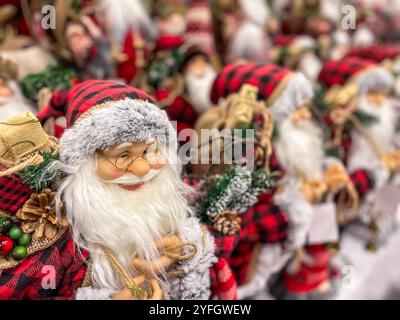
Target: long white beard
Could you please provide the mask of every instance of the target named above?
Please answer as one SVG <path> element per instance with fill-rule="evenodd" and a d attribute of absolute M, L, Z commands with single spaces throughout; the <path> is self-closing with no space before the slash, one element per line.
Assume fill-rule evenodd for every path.
<path fill-rule="evenodd" d="M 35 113 L 34 109 L 26 102 L 21 93 L 19 89 L 17 84 L 12 82 L 7 82 L 13 92 L 13 96 L 9 97 L 0 97 L 0 122 L 8 118 L 27 111 Z"/>
<path fill-rule="evenodd" d="M 103 246 L 111 250 L 128 273 L 132 276 L 137 275 L 131 263 L 134 257 L 149 260 L 159 257 L 159 253 L 155 245 L 155 241 L 166 235 L 179 234 L 183 223 L 190 215 L 190 211 L 186 201 L 186 189 L 177 172 L 169 165 L 162 168 L 159 174 L 136 191 L 127 191 L 115 185 L 101 182 L 96 173 L 96 159 L 92 157 L 82 162 L 79 166 L 73 168 L 57 163 L 58 168 L 70 174 L 63 180 L 58 193 L 57 203 L 64 202 L 74 241 L 80 247 L 89 251 L 92 261 L 92 279 L 94 287 L 121 290 L 124 286 L 119 276 L 113 269 L 101 248 Z"/>
<path fill-rule="evenodd" d="M 374 144 L 379 147 L 382 152 L 388 152 L 392 150 L 394 141 L 396 122 L 396 117 L 394 109 L 389 99 L 385 100 L 384 104 L 380 106 L 376 106 L 369 103 L 366 97 L 361 97 L 359 104 L 358 109 L 367 113 L 377 118 L 377 122 L 363 127 L 363 135 L 356 130 L 353 131 L 352 136 L 352 146 L 349 157 L 348 165 L 350 171 L 357 167 L 361 163 L 369 163 L 369 165 L 380 163 L 377 153 L 370 141 L 373 141 Z"/>
<path fill-rule="evenodd" d="M 293 124 L 291 118 L 286 118 L 279 125 L 279 138 L 274 144 L 276 155 L 279 163 L 290 177 L 303 177 L 311 179 L 320 178 L 322 168 L 323 156 L 322 133 L 318 126 L 310 120 L 304 120 L 297 124 L 298 125 Z"/>
<path fill-rule="evenodd" d="M 208 67 L 203 76 L 201 77 L 188 73 L 185 76 L 185 82 L 186 88 L 190 101 L 193 105 L 193 108 L 200 114 L 201 114 L 210 108 L 212 103 L 210 99 L 211 95 L 211 88 L 217 74 L 213 67 L 209 66 Z"/>
<path fill-rule="evenodd" d="M 156 37 L 156 30 L 150 17 L 146 10 L 139 0 L 99 0 L 100 8 L 105 12 L 108 26 L 114 39 L 121 44 L 126 34 L 130 28 L 134 28 L 142 32 L 147 39 L 151 40 Z"/>
<path fill-rule="evenodd" d="M 314 82 L 317 78 L 319 73 L 322 68 L 322 64 L 321 62 L 316 55 L 310 52 L 306 52 L 308 53 L 304 53 L 304 54 L 300 60 L 298 70 L 299 71 L 303 72 L 303 73 L 310 81 Z"/>

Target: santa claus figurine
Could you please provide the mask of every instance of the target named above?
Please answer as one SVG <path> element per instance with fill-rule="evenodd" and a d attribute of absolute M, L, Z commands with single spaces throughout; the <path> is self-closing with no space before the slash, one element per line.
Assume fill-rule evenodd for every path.
<path fill-rule="evenodd" d="M 207 0 L 191 0 L 188 5 L 188 8 L 186 16 L 186 31 L 184 35 L 186 40 L 186 43 L 192 46 L 197 46 L 200 48 L 210 56 L 213 62 L 217 62 L 218 57 L 216 52 L 215 41 L 213 33 L 213 25 L 211 7 Z"/>
<path fill-rule="evenodd" d="M 376 63 L 387 69 L 392 73 L 395 78 L 395 94 L 400 98 L 400 48 L 396 46 L 388 44 L 384 45 L 374 45 L 366 47 L 354 47 L 347 53 L 347 57 L 351 56 L 374 61 Z"/>
<path fill-rule="evenodd" d="M 210 60 L 210 56 L 197 46 L 186 46 L 179 37 L 163 35 L 158 39 L 156 48 L 163 49 L 163 58 L 153 61 L 148 71 L 147 84 L 147 91 L 153 92 L 157 99 L 160 106 L 165 109 L 170 119 L 177 122 L 178 134 L 184 129 L 193 128 L 195 122 L 198 116 L 208 109 L 212 104 L 210 99 L 212 84 L 216 77 L 217 73 Z"/>
<path fill-rule="evenodd" d="M 17 76 L 17 66 L 10 61 L 5 60 L 0 57 L 0 120 L 4 120 L 12 116 L 23 112 L 30 111 L 34 112 L 34 108 L 26 101 L 22 93 L 16 80 Z"/>
<path fill-rule="evenodd" d="M 274 245 L 263 245 L 255 269 L 257 274 L 244 288 L 250 291 L 259 285 L 263 286 L 271 273 L 281 268 L 293 251 L 301 247 L 307 243 L 307 236 L 313 217 L 314 206 L 324 204 L 329 195 L 334 194 L 348 182 L 348 176 L 340 161 L 324 156 L 323 141 L 319 126 L 312 121 L 310 112 L 307 107 L 310 103 L 313 96 L 313 92 L 311 84 L 302 73 L 294 73 L 289 70 L 273 65 L 241 64 L 234 64 L 224 68 L 214 83 L 211 97 L 214 102 L 236 90 L 245 83 L 257 86 L 259 90 L 258 96 L 272 114 L 275 124 L 275 139 L 272 144 L 273 152 L 270 165 L 272 171 L 280 171 L 279 185 L 272 198 L 261 200 L 260 205 L 282 208 L 287 214 L 289 221 L 288 239 L 283 246 L 279 243 Z M 324 259 L 318 270 L 310 268 L 318 259 L 317 255 L 301 254 L 296 257 L 296 268 L 289 270 L 285 270 L 283 282 L 284 288 L 284 294 L 276 295 L 280 298 L 302 296 L 307 296 L 319 291 L 326 292 L 330 287 L 330 259 Z M 305 269 L 309 271 L 306 280 L 300 277 Z M 331 256 L 329 252 L 322 246 L 324 255 Z M 305 252 L 312 251 L 307 245 Z M 334 209 L 335 204 L 328 203 Z M 316 277 L 316 272 L 323 275 Z"/>
<path fill-rule="evenodd" d="M 96 17 L 110 40 L 112 48 L 112 54 L 116 63 L 117 71 L 117 76 L 123 79 L 130 84 L 141 72 L 147 66 L 149 58 L 149 52 L 152 43 L 155 39 L 157 32 L 149 14 L 143 4 L 138 0 L 124 0 L 115 2 L 110 0 L 97 0 L 98 6 L 96 13 Z"/>
<path fill-rule="evenodd" d="M 221 297 L 235 298 L 235 290 L 230 279 L 226 263 L 215 256 L 215 246 L 213 238 L 197 219 L 192 217 L 186 200 L 187 190 L 180 178 L 176 134 L 166 115 L 144 92 L 118 83 L 106 81 L 88 81 L 74 87 L 65 95 L 59 95 L 64 101 L 64 109 L 67 113 L 68 128 L 60 140 L 60 160 L 51 165 L 53 169 L 63 172 L 56 198 L 57 210 L 64 210 L 70 224 L 69 228 L 75 245 L 89 258 L 91 267 L 87 270 L 82 262 L 82 272 L 86 273 L 90 286 L 77 290 L 76 299 L 129 299 L 146 297 L 172 299 L 207 299 L 211 297 L 211 280 L 214 294 L 225 292 Z M 48 110 L 38 116 L 43 120 L 52 114 Z M 60 100 L 59 108 L 53 115 L 60 112 L 62 104 Z"/>
<path fill-rule="evenodd" d="M 79 2 L 74 5 L 66 1 L 54 0 L 49 3 L 45 3 L 41 0 L 36 1 L 32 0 L 27 2 L 26 6 L 26 13 L 29 18 L 29 25 L 32 35 L 35 39 L 42 47 L 51 52 L 62 61 L 72 65 L 78 70 L 82 79 L 105 79 L 111 77 L 114 72 L 114 65 L 108 40 L 95 20 L 93 15 L 94 10 L 92 1 Z M 50 4 L 54 6 L 56 15 L 54 18 L 55 24 L 55 28 L 43 29 L 41 24 L 44 17 L 44 13 L 42 13 L 42 6 Z"/>
<path fill-rule="evenodd" d="M 397 118 L 390 95 L 394 84 L 394 79 L 388 70 L 375 64 L 371 61 L 353 57 L 349 57 L 338 61 L 330 61 L 325 64 L 319 76 L 320 81 L 325 89 L 325 103 L 330 107 L 326 109 L 327 118 L 332 130 L 333 145 L 337 150 L 354 182 L 360 200 L 364 201 L 360 213 L 363 218 L 371 223 L 372 232 L 381 229 L 381 236 L 388 235 L 387 222 L 393 220 L 394 215 L 377 217 L 372 207 L 376 197 L 377 192 L 387 184 L 391 175 L 399 170 L 398 150 L 395 144 Z M 347 220 L 354 218 L 350 216 Z"/>
<path fill-rule="evenodd" d="M 312 37 L 305 35 L 295 36 L 297 35 L 278 35 L 274 40 L 275 47 L 272 50 L 275 62 L 280 65 L 290 69 L 302 72 L 311 82 L 315 81 L 322 67 L 322 63 L 316 54 L 317 47 L 317 43 Z"/>
<path fill-rule="evenodd" d="M 267 32 L 269 20 L 271 16 L 270 10 L 267 3 L 263 0 L 247 1 L 239 0 L 237 1 L 238 11 L 236 17 L 230 16 L 228 15 L 225 23 L 227 35 L 227 50 L 225 58 L 227 62 L 234 62 L 238 60 L 244 59 L 251 61 L 262 63 L 268 62 L 270 59 L 269 49 L 271 45 Z"/>

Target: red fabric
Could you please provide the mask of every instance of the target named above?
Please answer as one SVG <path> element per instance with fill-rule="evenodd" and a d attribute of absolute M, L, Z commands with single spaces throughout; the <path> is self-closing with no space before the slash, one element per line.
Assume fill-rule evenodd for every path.
<path fill-rule="evenodd" d="M 236 279 L 239 285 L 244 283 L 248 271 L 249 263 L 252 257 L 254 247 L 260 243 L 280 243 L 285 241 L 288 236 L 288 218 L 286 213 L 279 207 L 273 204 L 272 199 L 273 192 L 268 192 L 259 197 L 260 201 L 245 213 L 241 214 L 242 226 L 239 236 L 239 241 L 236 247 L 228 261 L 234 271 Z"/>
<path fill-rule="evenodd" d="M 212 297 L 216 297 L 220 300 L 237 300 L 237 286 L 235 278 L 232 272 L 226 259 L 221 258 L 210 268 L 210 272 L 212 281 L 211 293 L 212 291 Z"/>
<path fill-rule="evenodd" d="M 134 46 L 135 41 L 140 40 L 136 38 L 139 36 L 141 41 L 145 41 L 142 36 L 138 34 L 134 36 L 132 32 L 128 32 L 126 35 L 122 44 L 122 53 L 127 56 L 127 60 L 117 65 L 117 73 L 119 77 L 124 79 L 127 83 L 131 83 L 135 77 L 138 71 L 136 64 L 136 50 L 137 50 Z M 147 60 L 149 59 L 149 51 L 147 47 L 143 49 L 144 51 L 144 59 Z"/>
<path fill-rule="evenodd" d="M 263 65 L 252 63 L 246 64 L 231 64 L 224 67 L 219 73 L 213 84 L 211 92 L 211 101 L 216 105 L 221 97 L 226 97 L 231 94 L 238 92 L 243 84 L 248 84 L 256 86 L 259 90 L 257 99 L 265 101 L 275 90 L 281 81 L 290 73 L 290 69 L 283 68 L 273 64 L 265 64 Z"/>
<path fill-rule="evenodd" d="M 77 251 L 71 237 L 69 232 L 65 232 L 67 233 L 51 247 L 30 256 L 15 268 L 3 271 L 0 278 L 0 299 L 4 300 L 17 299 L 74 299 L 76 290 L 82 285 L 86 272 L 86 265 L 84 261 L 88 256 L 87 252 L 82 252 L 82 257 Z M 48 275 L 43 268 L 47 266 L 53 267 L 55 272 L 55 289 L 44 289 L 42 285 L 43 280 Z"/>
<path fill-rule="evenodd" d="M 377 63 L 379 63 L 387 59 L 392 60 L 400 56 L 400 48 L 390 45 L 375 45 L 367 47 L 356 47 L 351 49 L 347 56 L 350 57 L 356 57 L 371 60 Z"/>
<path fill-rule="evenodd" d="M 25 185 L 20 177 L 14 175 L 12 176 L 6 176 L 0 178 L 0 210 L 3 211 L 15 214 L 30 196 L 34 192 Z"/>
<path fill-rule="evenodd" d="M 158 51 L 171 50 L 180 47 L 184 42 L 183 38 L 180 36 L 176 36 L 164 34 L 158 38 L 156 42 L 154 51 L 156 52 Z"/>
<path fill-rule="evenodd" d="M 127 83 L 130 83 L 134 78 L 137 72 L 137 69 L 135 63 L 136 54 L 135 49 L 132 45 L 133 41 L 133 36 L 131 32 L 129 32 L 126 36 L 124 40 L 123 47 L 123 53 L 127 56 L 127 60 L 117 65 L 117 73 L 119 77 L 124 79 Z"/>
<path fill-rule="evenodd" d="M 332 252 L 326 249 L 324 245 L 315 245 L 306 247 L 307 254 L 312 260 L 311 264 L 303 260 L 302 260 L 298 271 L 292 274 L 285 272 L 283 279 L 286 289 L 291 292 L 298 293 L 307 293 L 314 290 L 324 282 L 330 279 L 330 266 L 329 266 L 332 256 Z"/>
<path fill-rule="evenodd" d="M 168 116 L 171 121 L 176 121 L 177 123 L 178 135 L 181 130 L 188 128 L 192 129 L 199 115 L 194 109 L 190 103 L 182 96 L 178 96 L 169 107 L 165 108 L 166 113 L 167 112 Z"/>
<path fill-rule="evenodd" d="M 362 59 L 355 57 L 349 57 L 339 60 L 334 60 L 326 62 L 323 67 L 319 74 L 318 81 L 324 85 L 327 90 L 334 85 L 344 85 L 351 77 L 365 69 L 370 67 L 375 64 L 371 61 Z"/>
<path fill-rule="evenodd" d="M 276 36 L 273 43 L 276 46 L 287 46 L 291 45 L 298 35 L 288 34 L 280 34 Z"/>

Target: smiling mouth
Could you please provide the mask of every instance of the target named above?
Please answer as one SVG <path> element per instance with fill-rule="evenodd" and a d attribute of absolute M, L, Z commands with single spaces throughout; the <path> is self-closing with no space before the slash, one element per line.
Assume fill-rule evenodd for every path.
<path fill-rule="evenodd" d="M 144 182 L 139 182 L 141 183 L 131 184 L 124 184 L 118 185 L 125 190 L 130 191 L 135 191 L 137 190 L 144 185 Z"/>

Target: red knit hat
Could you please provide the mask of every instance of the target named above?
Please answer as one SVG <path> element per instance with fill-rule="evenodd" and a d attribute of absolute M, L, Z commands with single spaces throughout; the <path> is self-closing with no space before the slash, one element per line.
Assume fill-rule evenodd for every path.
<path fill-rule="evenodd" d="M 73 87 L 67 91 L 56 92 L 53 97 L 49 106 L 39 113 L 39 119 L 43 121 L 52 116 L 59 116 L 63 114 L 67 116 L 67 129 L 60 141 L 60 159 L 68 164 L 73 164 L 92 154 L 98 149 L 106 149 L 110 146 L 124 142 L 135 141 L 145 141 L 149 138 L 153 138 L 160 143 L 173 143 L 173 147 L 177 144 L 173 137 L 175 133 L 165 112 L 158 108 L 150 96 L 138 89 L 112 81 L 90 80 Z"/>
<path fill-rule="evenodd" d="M 260 64 L 251 63 L 247 64 L 234 64 L 228 65 L 221 70 L 213 84 L 211 94 L 211 100 L 215 105 L 220 98 L 224 98 L 233 93 L 237 93 L 243 84 L 249 84 L 258 87 L 258 99 L 265 101 L 276 120 L 282 119 L 289 115 L 297 108 L 302 106 L 313 97 L 313 92 L 311 84 L 301 73 L 293 73 L 288 69 L 272 64 Z"/>
<path fill-rule="evenodd" d="M 400 48 L 395 46 L 387 45 L 373 45 L 375 46 L 363 47 L 358 47 L 352 48 L 350 52 L 346 55 L 349 57 L 356 57 L 364 59 L 368 59 L 373 61 L 377 63 L 381 63 L 385 60 L 393 60 L 400 56 Z"/>
<path fill-rule="evenodd" d="M 156 44 L 154 50 L 156 52 L 166 50 L 170 50 L 175 49 L 180 47 L 184 42 L 183 38 L 180 36 L 178 36 L 163 34 L 156 40 Z"/>
<path fill-rule="evenodd" d="M 327 90 L 334 86 L 343 86 L 351 82 L 355 82 L 357 85 L 360 93 L 369 91 L 378 88 L 383 88 L 390 89 L 393 85 L 393 78 L 389 72 L 383 68 L 379 67 L 370 60 L 361 59 L 356 57 L 347 57 L 340 60 L 327 61 L 320 72 L 318 79 L 324 86 Z"/>

